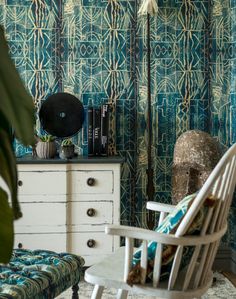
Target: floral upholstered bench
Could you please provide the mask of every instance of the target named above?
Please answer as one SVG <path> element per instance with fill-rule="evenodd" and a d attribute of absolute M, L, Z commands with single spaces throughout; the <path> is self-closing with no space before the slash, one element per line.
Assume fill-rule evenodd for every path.
<path fill-rule="evenodd" d="M 6 298 L 9 299 L 49 299 L 54 298 L 70 287 L 72 287 L 73 292 L 72 297 L 74 299 L 78 299 L 78 284 L 80 280 L 83 264 L 84 266 L 84 261 L 82 257 L 67 253 L 56 253 L 52 251 L 38 250 L 33 251 L 22 249 L 14 249 L 10 262 L 6 265 L 0 265 L 0 299 Z"/>

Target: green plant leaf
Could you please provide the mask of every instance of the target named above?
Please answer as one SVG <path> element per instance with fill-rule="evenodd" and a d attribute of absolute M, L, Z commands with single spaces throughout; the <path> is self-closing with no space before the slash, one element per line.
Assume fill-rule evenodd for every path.
<path fill-rule="evenodd" d="M 14 236 L 13 217 L 12 210 L 8 203 L 8 197 L 6 192 L 0 187 L 0 229 L 0 263 L 6 263 L 10 260 L 13 247 L 14 240 Z"/>
<path fill-rule="evenodd" d="M 41 140 L 39 141 L 46 142 L 51 142 L 55 140 L 55 137 L 51 135 L 41 135 L 43 136 L 39 136 L 37 137 Z"/>
<path fill-rule="evenodd" d="M 69 138 L 65 139 L 64 139 L 61 144 L 61 146 L 66 146 L 73 145 L 73 143 L 71 139 Z"/>
<path fill-rule="evenodd" d="M 9 122 L 14 129 L 16 137 L 25 145 L 34 144 L 34 106 L 33 101 L 29 94 L 26 91 L 19 75 L 8 53 L 8 47 L 4 36 L 4 32 L 2 27 L 0 26 L 0 91 L 1 100 L 0 109 L 8 122 Z"/>
<path fill-rule="evenodd" d="M 11 194 L 11 198 L 13 211 L 14 213 L 14 218 L 16 219 L 20 218 L 22 214 L 21 215 L 19 204 L 17 200 L 17 176 L 16 161 L 11 142 L 11 139 L 8 132 L 7 127 L 7 123 L 4 117 L 0 111 L 0 129 L 1 127 L 0 134 L 0 166 L 1 164 L 0 171 L 0 175 L 4 180 L 8 187 Z"/>
<path fill-rule="evenodd" d="M 7 190 L 10 192 L 11 206 L 9 206 L 7 193 L 0 186 L 0 262 L 8 262 L 11 256 L 13 245 L 13 218 L 17 219 L 22 216 L 17 198 L 17 174 L 16 161 L 12 145 L 11 129 L 13 129 L 17 138 L 25 145 L 33 145 L 35 141 L 34 136 L 34 109 L 33 100 L 26 91 L 18 73 L 8 53 L 8 49 L 4 34 L 3 29 L 0 25 L 0 102 L 0 176 L 5 181 Z"/>

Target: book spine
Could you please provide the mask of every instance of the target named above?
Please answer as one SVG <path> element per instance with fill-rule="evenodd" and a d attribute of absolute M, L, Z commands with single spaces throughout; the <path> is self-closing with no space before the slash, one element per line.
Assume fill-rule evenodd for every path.
<path fill-rule="evenodd" d="M 88 143 L 88 156 L 92 156 L 94 155 L 93 138 L 93 107 L 88 107 L 87 116 L 87 127 Z"/>
<path fill-rule="evenodd" d="M 109 104 L 103 104 L 101 107 L 101 156 L 108 156 L 108 141 L 109 123 Z"/>
<path fill-rule="evenodd" d="M 93 111 L 93 136 L 94 154 L 95 156 L 99 156 L 100 154 L 101 136 L 101 109 L 96 107 Z"/>

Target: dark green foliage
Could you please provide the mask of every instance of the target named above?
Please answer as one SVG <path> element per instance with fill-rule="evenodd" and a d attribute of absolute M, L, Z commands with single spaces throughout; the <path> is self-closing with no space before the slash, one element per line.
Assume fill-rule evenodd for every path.
<path fill-rule="evenodd" d="M 0 176 L 1 180 L 0 195 L 0 262 L 6 263 L 10 259 L 13 246 L 14 233 L 13 224 L 13 220 L 21 217 L 22 216 L 17 198 L 17 175 L 16 162 L 13 148 L 12 147 L 12 137 L 11 130 L 13 129 L 18 140 L 19 140 L 25 145 L 30 145 L 34 144 L 34 108 L 33 101 L 29 94 L 27 93 L 16 69 L 9 56 L 7 44 L 4 35 L 3 27 L 0 27 L 0 113 Z M 7 193 L 3 190 L 9 190 L 10 200 L 9 202 Z M 1 182 L 3 178 L 4 183 Z"/>

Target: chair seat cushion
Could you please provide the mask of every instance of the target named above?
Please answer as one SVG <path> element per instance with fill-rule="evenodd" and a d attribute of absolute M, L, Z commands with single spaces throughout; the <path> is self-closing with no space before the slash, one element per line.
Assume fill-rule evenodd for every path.
<path fill-rule="evenodd" d="M 5 298 L 12 299 L 14 298 L 27 299 L 31 298 L 38 299 L 54 298 L 55 297 L 68 288 L 78 283 L 79 282 L 84 261 L 82 257 L 66 253 L 56 253 L 52 251 L 38 250 L 33 251 L 21 249 L 15 249 L 13 252 L 12 257 L 8 265 L 0 265 L 0 298 Z"/>
<path fill-rule="evenodd" d="M 185 197 L 178 203 L 174 209 L 163 221 L 155 230 L 160 233 L 167 234 L 173 234 L 175 233 L 183 218 L 186 214 L 197 194 L 198 193 L 194 193 Z M 199 233 L 202 227 L 204 219 L 208 210 L 208 207 L 214 205 L 215 201 L 214 197 L 208 197 L 196 216 L 192 222 L 187 232 L 188 235 L 200 234 Z M 165 244 L 163 247 L 162 258 L 161 279 L 165 279 L 169 276 L 173 260 L 177 247 L 172 245 Z M 128 282 L 131 284 L 140 282 L 140 275 L 139 271 L 142 248 L 141 247 L 133 254 L 133 268 L 129 275 Z M 148 244 L 148 259 L 149 263 L 148 276 L 147 278 L 152 279 L 152 269 L 156 251 L 157 243 L 151 240 Z M 192 247 L 184 247 L 181 268 L 183 268 L 189 261 L 192 255 Z"/>

